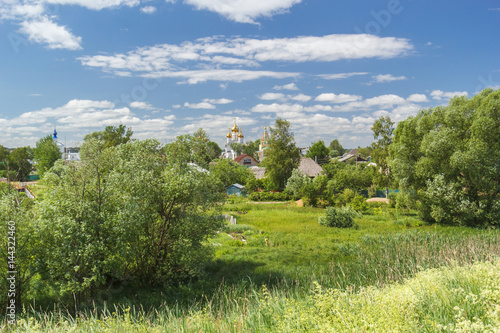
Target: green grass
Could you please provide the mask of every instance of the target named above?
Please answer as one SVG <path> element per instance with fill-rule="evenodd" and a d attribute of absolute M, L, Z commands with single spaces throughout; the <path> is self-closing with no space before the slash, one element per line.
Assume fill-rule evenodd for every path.
<path fill-rule="evenodd" d="M 73 329 L 84 332 L 98 331 L 181 332 L 282 332 L 353 331 L 414 331 L 433 332 L 439 330 L 472 332 L 471 324 L 483 328 L 495 324 L 494 304 L 500 304 L 500 296 L 498 275 L 490 274 L 493 269 L 485 263 L 495 262 L 496 269 L 500 268 L 497 259 L 500 255 L 500 231 L 423 224 L 415 215 L 402 215 L 390 208 L 372 209 L 360 219 L 356 219 L 357 228 L 339 229 L 320 226 L 317 221 L 324 209 L 296 207 L 284 204 L 252 204 L 241 202 L 226 206 L 227 213 L 237 217 L 238 225 L 227 225 L 213 238 L 207 241 L 213 246 L 216 255 L 214 261 L 208 265 L 206 276 L 179 287 L 159 290 L 133 290 L 124 288 L 120 295 L 106 298 L 107 302 L 91 306 L 76 316 L 64 310 L 48 311 L 26 310 L 17 329 L 21 331 L 46 331 L 63 332 Z M 467 303 L 474 298 L 489 297 L 488 302 L 473 309 Z M 368 318 L 380 318 L 378 326 L 370 327 Z M 482 280 L 472 278 L 479 271 L 487 277 Z M 442 292 L 436 293 L 434 286 L 441 286 Z M 385 310 L 381 312 L 378 304 L 384 304 Z M 472 313 L 480 315 L 477 320 L 473 318 Z M 491 296 L 483 295 L 483 291 L 490 292 Z M 340 313 L 332 312 L 335 306 Z"/>

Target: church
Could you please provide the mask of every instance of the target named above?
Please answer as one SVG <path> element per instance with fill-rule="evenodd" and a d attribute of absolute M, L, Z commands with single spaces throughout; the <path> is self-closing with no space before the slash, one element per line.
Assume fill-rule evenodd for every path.
<path fill-rule="evenodd" d="M 233 143 L 239 143 L 244 144 L 244 136 L 241 131 L 241 130 L 236 124 L 236 117 L 234 121 L 234 125 L 231 130 L 230 128 L 226 136 L 226 142 L 224 150 L 222 154 L 222 158 L 234 160 L 237 156 L 237 152 L 232 149 L 230 145 Z"/>
<path fill-rule="evenodd" d="M 230 128 L 226 136 L 226 140 L 225 147 L 222 154 L 222 158 L 234 160 L 238 157 L 237 152 L 232 149 L 231 144 L 234 143 L 247 144 L 243 141 L 244 137 L 241 130 L 236 124 L 236 117 L 234 121 L 234 127 Z M 259 149 L 254 157 L 258 159 L 261 162 L 265 157 L 266 150 L 269 149 L 268 141 L 269 139 L 269 134 L 266 127 L 264 128 L 264 132 L 260 140 Z"/>

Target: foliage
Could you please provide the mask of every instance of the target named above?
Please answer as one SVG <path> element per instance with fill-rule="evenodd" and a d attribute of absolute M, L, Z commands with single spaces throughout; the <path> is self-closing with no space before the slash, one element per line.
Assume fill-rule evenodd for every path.
<path fill-rule="evenodd" d="M 220 197 L 216 194 L 215 185 L 207 173 L 193 167 L 179 157 L 189 156 L 189 153 L 181 154 L 178 158 L 165 160 L 160 153 L 159 143 L 153 140 L 133 141 L 113 147 L 104 148 L 104 141 L 90 139 L 82 146 L 81 153 L 82 162 L 59 166 L 59 173 L 49 172 L 45 178 L 48 193 L 39 204 L 39 229 L 42 234 L 43 262 L 46 268 L 44 278 L 50 281 L 63 292 L 73 292 L 82 298 L 109 284 L 114 280 L 123 281 L 134 279 L 144 285 L 164 285 L 199 275 L 210 253 L 202 244 L 206 237 L 217 229 L 222 221 L 212 215 Z M 166 150 L 168 157 L 179 152 Z M 187 152 L 192 148 L 185 145 Z M 176 149 L 180 145 L 171 145 Z"/>
<path fill-rule="evenodd" d="M 307 153 L 305 156 L 313 159 L 314 161 L 317 157 L 317 161 L 322 160 L 324 161 L 327 157 L 328 159 L 329 152 L 328 148 L 325 146 L 324 141 L 320 140 L 319 141 L 312 143 L 312 144 Z"/>
<path fill-rule="evenodd" d="M 362 190 L 367 189 L 372 185 L 374 176 L 377 172 L 376 168 L 372 167 L 357 166 L 347 164 L 349 165 L 341 165 L 336 169 L 334 174 L 330 185 L 336 193 L 342 192 L 347 188 L 352 189 L 357 192 Z"/>
<path fill-rule="evenodd" d="M 334 201 L 337 206 L 344 206 L 348 205 L 349 206 L 356 211 L 361 211 L 359 212 L 365 211 L 368 207 L 367 203 L 365 198 L 354 191 L 352 189 L 346 188 L 342 193 L 336 196 Z"/>
<path fill-rule="evenodd" d="M 173 141 L 165 145 L 160 151 L 167 156 L 168 161 L 175 164 L 182 163 L 193 163 L 205 169 L 208 169 L 209 164 L 212 160 L 213 152 L 213 148 L 205 131 L 200 128 L 192 135 L 183 135 L 179 136 Z"/>
<path fill-rule="evenodd" d="M 303 187 L 312 182 L 311 178 L 307 176 L 302 174 L 302 172 L 297 169 L 292 170 L 292 174 L 288 180 L 287 179 L 287 184 L 285 190 L 292 195 L 295 200 L 296 200 L 300 199 L 303 195 Z"/>
<path fill-rule="evenodd" d="M 0 239 L 0 254 L 4 260 L 1 261 L 0 268 L 0 311 L 5 314 L 9 291 L 11 288 L 10 281 L 6 279 L 12 275 L 8 272 L 16 271 L 15 278 L 15 295 L 16 307 L 19 308 L 23 302 L 29 300 L 30 295 L 33 291 L 30 285 L 30 283 L 37 271 L 38 251 L 38 231 L 33 222 L 33 201 L 24 194 L 2 183 L 0 187 L 0 232 L 2 236 Z M 14 262 L 14 267 L 9 267 L 8 261 Z M 8 259 L 10 256 L 12 260 Z"/>
<path fill-rule="evenodd" d="M 361 217 L 358 213 L 349 206 L 340 207 L 340 208 L 330 206 L 326 208 L 325 216 L 320 216 L 318 220 L 318 224 L 329 227 L 344 228 L 349 228 L 355 226 L 354 219 L 356 217 Z"/>
<path fill-rule="evenodd" d="M 212 141 L 208 141 L 207 144 L 207 154 L 210 159 L 210 160 L 214 160 L 220 157 L 222 153 L 222 150 L 216 142 Z"/>
<path fill-rule="evenodd" d="M 448 106 L 441 106 L 419 112 L 417 116 L 408 118 L 398 124 L 390 151 L 392 171 L 402 188 L 410 189 L 417 194 L 419 214 L 427 220 L 456 225 L 483 226 L 498 226 L 500 219 L 500 169 L 497 164 L 500 159 L 500 90 L 485 89 L 479 94 L 470 99 L 463 97 L 457 97 L 451 100 Z"/>
<path fill-rule="evenodd" d="M 255 179 L 254 174 L 247 168 L 231 160 L 227 159 L 218 159 L 215 163 L 211 163 L 209 167 L 210 169 L 210 176 L 215 180 L 221 184 L 221 189 L 225 190 L 226 187 L 236 183 L 238 183 L 245 186 L 251 179 Z"/>
<path fill-rule="evenodd" d="M 234 142 L 230 144 L 231 149 L 235 151 L 237 156 L 241 155 L 244 150 L 246 147 L 246 145 L 242 143 L 236 142 Z"/>
<path fill-rule="evenodd" d="M 287 201 L 292 200 L 292 196 L 286 192 L 267 192 L 263 191 L 259 192 L 255 191 L 250 194 L 249 199 L 249 200 L 254 201 Z"/>
<path fill-rule="evenodd" d="M 84 141 L 90 141 L 91 139 L 95 139 L 104 141 L 103 147 L 106 148 L 113 147 L 122 144 L 124 144 L 130 141 L 133 134 L 132 128 L 127 128 L 122 123 L 118 127 L 114 126 L 108 126 L 102 131 L 96 131 L 92 133 L 85 135 Z"/>
<path fill-rule="evenodd" d="M 308 206 L 318 207 L 322 207 L 326 206 L 331 198 L 332 194 L 327 186 L 328 180 L 327 176 L 323 175 L 319 175 L 309 182 L 305 182 L 301 190 L 303 194 L 304 200 L 304 204 Z"/>
<path fill-rule="evenodd" d="M 11 175 L 16 175 L 12 180 L 16 180 L 21 181 L 27 179 L 32 169 L 31 164 L 29 160 L 32 159 L 32 150 L 28 147 L 20 147 L 15 149 L 9 154 L 5 158 L 6 167 L 4 167 L 9 169 Z"/>
<path fill-rule="evenodd" d="M 293 134 L 291 131 L 291 124 L 286 120 L 277 117 L 274 127 L 270 127 L 270 137 L 268 141 L 269 148 L 266 152 L 266 157 L 262 163 L 263 163 L 266 168 L 266 177 L 268 178 L 280 188 L 284 188 L 286 180 L 291 176 L 293 169 L 298 167 L 300 160 L 300 153 L 298 148 L 296 147 Z"/>
<path fill-rule="evenodd" d="M 346 151 L 342 146 L 338 140 L 339 139 L 335 139 L 331 141 L 328 148 L 329 150 L 329 154 L 331 157 L 342 156 L 345 152 Z"/>
<path fill-rule="evenodd" d="M 52 167 L 57 160 L 61 158 L 61 153 L 59 148 L 56 143 L 52 138 L 51 135 L 47 135 L 36 143 L 36 146 L 33 151 L 34 155 L 34 161 L 35 161 L 38 173 L 41 177 Z"/>
<path fill-rule="evenodd" d="M 248 143 L 243 150 L 243 154 L 247 154 L 257 159 L 257 154 L 255 153 L 259 150 L 260 140 L 261 139 L 257 139 L 257 140 Z"/>
<path fill-rule="evenodd" d="M 374 139 L 378 140 L 372 144 L 373 149 L 372 156 L 372 160 L 376 163 L 380 170 L 376 175 L 375 179 L 376 183 L 386 188 L 386 198 L 388 195 L 388 187 L 391 181 L 391 175 L 388 162 L 389 150 L 392 140 L 394 128 L 393 129 L 394 122 L 392 122 L 389 116 L 382 116 L 375 121 L 372 127 L 372 131 L 374 132 Z"/>

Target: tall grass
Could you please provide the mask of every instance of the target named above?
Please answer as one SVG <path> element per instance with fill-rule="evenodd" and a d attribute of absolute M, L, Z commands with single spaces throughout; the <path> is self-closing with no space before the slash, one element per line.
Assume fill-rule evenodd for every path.
<path fill-rule="evenodd" d="M 131 301 L 109 308 L 97 307 L 80 313 L 75 316 L 63 311 L 42 312 L 26 309 L 17 325 L 6 331 L 87 332 L 248 332 L 357 331 L 370 330 L 378 332 L 397 331 L 474 331 L 471 327 L 487 328 L 498 322 L 498 309 L 495 304 L 500 304 L 500 275 L 500 261 L 490 265 L 500 254 L 500 235 L 498 231 L 465 230 L 452 233 L 439 233 L 428 231 L 413 231 L 384 236 L 380 235 L 364 235 L 358 242 L 337 244 L 338 253 L 328 265 L 315 264 L 285 267 L 266 280 L 254 281 L 249 276 L 236 282 L 223 282 L 186 305 L 166 301 L 153 307 L 141 306 Z M 478 304 L 488 297 L 489 304 Z M 474 278 L 478 274 L 483 278 Z"/>

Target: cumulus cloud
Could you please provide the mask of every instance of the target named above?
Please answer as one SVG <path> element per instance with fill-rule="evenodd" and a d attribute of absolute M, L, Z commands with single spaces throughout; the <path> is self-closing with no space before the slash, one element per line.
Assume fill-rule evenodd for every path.
<path fill-rule="evenodd" d="M 394 76 L 390 74 L 380 74 L 372 77 L 374 79 L 376 83 L 384 83 L 396 81 L 406 80 L 407 78 L 404 76 Z"/>
<path fill-rule="evenodd" d="M 106 8 L 113 8 L 123 6 L 127 6 L 131 7 L 139 4 L 140 0 L 47 0 L 25 1 L 4 0 L 0 2 L 0 19 L 12 21 L 20 26 L 19 33 L 25 34 L 31 42 L 47 45 L 48 49 L 60 49 L 77 50 L 82 48 L 82 42 L 81 37 L 73 35 L 69 28 L 56 23 L 57 17 L 54 12 L 49 12 L 47 5 L 75 5 L 87 8 L 93 10 L 100 10 Z"/>
<path fill-rule="evenodd" d="M 468 93 L 465 91 L 459 92 L 461 91 L 450 92 L 446 92 L 439 90 L 435 90 L 430 93 L 430 94 L 433 99 L 439 101 L 446 101 L 456 96 L 468 96 Z"/>
<path fill-rule="evenodd" d="M 406 100 L 410 102 L 420 103 L 423 102 L 428 102 L 428 100 L 425 94 L 411 94 Z"/>
<path fill-rule="evenodd" d="M 357 101 L 362 99 L 362 97 L 361 96 L 345 94 L 337 94 L 339 95 L 332 93 L 323 93 L 321 94 L 315 98 L 315 101 L 323 102 L 340 103 L 344 103 Z"/>
<path fill-rule="evenodd" d="M 312 97 L 301 93 L 302 94 L 293 95 L 295 96 L 288 95 L 288 99 L 289 98 L 293 100 L 303 102 L 307 102 L 312 99 Z"/>
<path fill-rule="evenodd" d="M 1 140 L 7 142 L 11 145 L 33 145 L 36 140 L 52 132 L 53 124 L 57 122 L 58 132 L 72 135 L 79 132 L 88 133 L 96 130 L 100 130 L 106 126 L 111 125 L 115 126 L 122 124 L 128 127 L 132 127 L 134 131 L 134 135 L 141 135 L 145 133 L 150 133 L 150 137 L 158 137 L 163 136 L 158 134 L 170 128 L 173 124 L 175 119 L 174 115 L 145 120 L 138 117 L 127 107 L 117 108 L 114 103 L 104 100 L 105 101 L 82 100 L 75 99 L 68 102 L 64 105 L 56 108 L 45 108 L 38 110 L 23 113 L 17 117 L 10 119 L 0 119 L 0 126 L 5 129 L 0 135 Z M 74 144 L 74 139 L 70 139 L 69 144 Z"/>
<path fill-rule="evenodd" d="M 255 19 L 262 17 L 267 17 L 284 13 L 292 6 L 301 2 L 301 0 L 184 0 L 185 3 L 195 6 L 198 10 L 208 10 L 219 14 L 231 20 L 242 23 L 255 23 Z"/>
<path fill-rule="evenodd" d="M 147 110 L 155 110 L 155 108 L 149 103 L 138 101 L 133 101 L 135 102 L 131 102 L 130 105 L 131 108 Z"/>
<path fill-rule="evenodd" d="M 177 45 L 173 44 L 165 44 L 148 47 L 142 47 L 124 54 L 86 56 L 78 58 L 84 66 L 98 68 L 108 73 L 132 72 L 139 76 L 182 78 L 193 84 L 210 80 L 240 82 L 264 77 L 281 78 L 298 77 L 300 73 L 277 72 L 243 69 L 258 67 L 267 62 L 328 62 L 347 59 L 382 58 L 391 58 L 405 55 L 413 49 L 412 44 L 406 39 L 353 34 L 347 35 L 306 36 L 291 38 L 259 39 L 245 38 L 208 37 L 182 43 Z M 297 90 L 296 84 L 292 83 L 284 86 L 275 86 L 276 89 Z"/>
<path fill-rule="evenodd" d="M 81 49 L 81 37 L 74 36 L 66 27 L 58 25 L 47 18 L 41 18 L 41 19 L 30 21 L 25 21 L 21 23 L 20 31 L 28 36 L 29 40 L 36 43 L 45 44 L 51 49 L 63 49 L 76 50 Z"/>
<path fill-rule="evenodd" d="M 270 93 L 265 93 L 259 96 L 258 98 L 262 100 L 284 100 L 286 99 L 284 94 L 280 93 L 274 93 L 268 92 Z"/>

